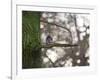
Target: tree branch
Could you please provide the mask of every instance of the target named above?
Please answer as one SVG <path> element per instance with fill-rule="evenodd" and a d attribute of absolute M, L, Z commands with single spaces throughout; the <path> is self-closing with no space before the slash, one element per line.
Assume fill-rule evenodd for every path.
<path fill-rule="evenodd" d="M 40 20 L 41 22 L 46 23 L 52 25 L 57 25 L 55 26 L 60 27 L 67 30 L 69 33 L 70 31 L 70 30 L 64 26 L 59 25 L 55 23 L 49 23 L 48 21 L 44 20 Z"/>
<path fill-rule="evenodd" d="M 46 48 L 59 47 L 74 47 L 79 45 L 75 44 L 62 44 L 56 43 L 52 43 L 50 44 L 42 45 L 41 48 Z"/>

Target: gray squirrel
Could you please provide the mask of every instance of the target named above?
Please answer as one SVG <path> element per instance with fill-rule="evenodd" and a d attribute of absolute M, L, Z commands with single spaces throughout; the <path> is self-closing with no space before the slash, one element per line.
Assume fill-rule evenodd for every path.
<path fill-rule="evenodd" d="M 53 42 L 52 36 L 50 35 L 49 34 L 46 38 L 46 44 L 49 44 Z"/>

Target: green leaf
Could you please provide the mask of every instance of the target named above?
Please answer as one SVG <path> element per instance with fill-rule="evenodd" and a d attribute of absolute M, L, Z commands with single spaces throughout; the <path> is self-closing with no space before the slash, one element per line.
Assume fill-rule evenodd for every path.
<path fill-rule="evenodd" d="M 41 13 L 40 12 L 28 11 L 22 11 L 22 67 L 25 68 L 34 68 L 41 67 L 41 52 L 39 48 L 41 44 L 39 43 L 41 42 L 40 39 L 40 15 Z"/>

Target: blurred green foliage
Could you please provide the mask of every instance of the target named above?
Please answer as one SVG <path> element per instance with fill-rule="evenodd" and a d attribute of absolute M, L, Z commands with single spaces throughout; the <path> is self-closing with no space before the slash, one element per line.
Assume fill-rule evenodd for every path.
<path fill-rule="evenodd" d="M 41 66 L 42 61 L 41 58 L 41 51 L 39 47 L 40 47 L 41 44 L 40 41 L 41 43 L 40 38 L 40 15 L 41 13 L 40 12 L 28 11 L 22 11 L 22 68 L 40 68 Z"/>

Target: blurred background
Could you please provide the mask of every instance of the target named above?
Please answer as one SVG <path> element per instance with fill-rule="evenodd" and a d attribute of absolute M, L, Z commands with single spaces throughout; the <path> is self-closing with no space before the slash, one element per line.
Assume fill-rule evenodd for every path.
<path fill-rule="evenodd" d="M 53 46 L 49 48 L 42 48 L 42 51 L 44 55 L 42 55 L 44 67 L 63 67 L 80 66 L 88 66 L 89 64 L 89 31 L 90 25 L 89 14 L 75 13 L 58 13 L 54 12 L 56 13 L 48 12 L 43 12 L 41 18 L 40 23 L 41 21 L 40 25 L 41 33 L 41 43 L 43 44 L 47 44 L 48 46 L 49 42 L 48 41 L 48 44 L 46 40 L 49 35 L 52 39 L 51 44 L 53 44 L 54 46 Z M 77 44 L 79 46 L 66 46 L 65 48 L 64 44 Z M 64 45 L 61 45 L 55 46 L 54 44 L 62 44 Z"/>

